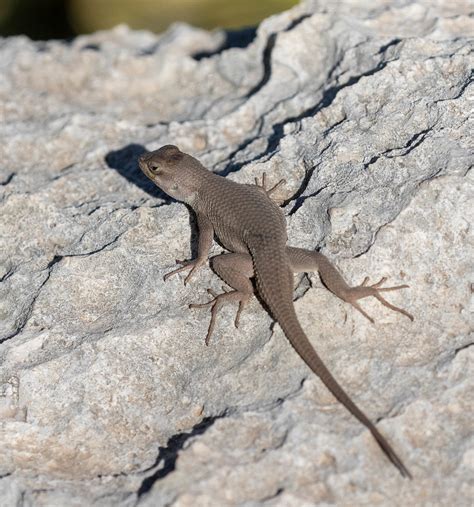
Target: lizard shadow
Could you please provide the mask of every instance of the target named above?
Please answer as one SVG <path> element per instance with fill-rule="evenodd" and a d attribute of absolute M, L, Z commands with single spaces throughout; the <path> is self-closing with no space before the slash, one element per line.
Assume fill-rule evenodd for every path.
<path fill-rule="evenodd" d="M 118 150 L 108 152 L 105 157 L 105 161 L 108 167 L 117 171 L 123 177 L 153 197 L 161 199 L 167 204 L 175 201 L 166 194 L 144 175 L 140 169 L 137 160 L 139 156 L 148 151 L 145 147 L 139 144 L 130 144 Z"/>
<path fill-rule="evenodd" d="M 139 144 L 132 143 L 117 150 L 108 152 L 105 157 L 105 161 L 108 167 L 117 171 L 121 176 L 153 197 L 161 200 L 163 205 L 179 202 L 169 196 L 159 188 L 143 174 L 138 165 L 137 159 L 141 155 L 148 152 L 145 147 Z M 189 211 L 189 221 L 191 232 L 190 248 L 192 258 L 197 257 L 198 235 L 198 230 L 196 217 L 194 212 L 190 206 L 186 205 Z"/>

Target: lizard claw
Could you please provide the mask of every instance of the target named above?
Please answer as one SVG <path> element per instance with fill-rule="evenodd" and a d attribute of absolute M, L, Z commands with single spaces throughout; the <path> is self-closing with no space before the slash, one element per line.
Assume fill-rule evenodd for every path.
<path fill-rule="evenodd" d="M 176 260 L 176 263 L 181 265 L 181 266 L 164 275 L 163 280 L 166 281 L 172 276 L 185 270 L 190 269 L 191 270 L 186 277 L 184 281 L 184 285 L 186 286 L 197 271 L 201 266 L 205 263 L 206 259 L 200 259 L 198 258 L 190 261 L 186 261 Z"/>
<path fill-rule="evenodd" d="M 374 319 L 367 314 L 356 301 L 360 299 L 371 296 L 375 297 L 381 304 L 393 310 L 406 316 L 412 321 L 414 321 L 414 317 L 404 309 L 395 306 L 388 302 L 380 293 L 384 291 L 393 291 L 410 287 L 406 284 L 402 285 L 389 287 L 380 287 L 387 281 L 387 277 L 382 277 L 378 282 L 368 286 L 369 277 L 365 277 L 362 283 L 358 286 L 348 288 L 343 295 L 342 299 L 348 302 L 370 321 L 372 323 L 374 323 Z"/>
<path fill-rule="evenodd" d="M 216 294 L 211 288 L 206 291 L 212 296 L 211 300 L 205 303 L 194 303 L 189 305 L 189 308 L 205 308 L 211 306 L 211 319 L 205 341 L 206 346 L 209 345 L 210 339 L 213 333 L 218 310 L 228 301 L 239 301 L 239 306 L 234 323 L 236 328 L 238 328 L 240 320 L 240 316 L 242 311 L 251 296 L 236 290 L 232 290 L 228 291 L 227 288 L 222 294 Z"/>

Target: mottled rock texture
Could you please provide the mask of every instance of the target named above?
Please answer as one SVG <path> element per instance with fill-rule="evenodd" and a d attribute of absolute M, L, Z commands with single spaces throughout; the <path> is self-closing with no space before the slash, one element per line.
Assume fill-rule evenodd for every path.
<path fill-rule="evenodd" d="M 0 40 L 0 505 L 5 506 L 157 506 L 470 505 L 474 470 L 473 415 L 473 242 L 472 125 L 467 121 L 472 107 L 473 21 L 467 1 L 348 1 L 306 2 L 239 34 L 209 33 L 179 24 L 160 36 L 121 28 L 63 42 L 34 43 L 23 37 Z M 290 244 L 323 250 L 355 285 L 368 275 L 410 285 L 406 291 L 390 294 L 390 300 L 414 313 L 414 323 L 368 299 L 361 304 L 376 320 L 375 325 L 325 290 L 316 274 L 295 278 L 297 312 L 314 346 L 355 401 L 376 421 L 414 475 L 414 481 L 403 480 L 380 451 L 368 431 L 340 406 L 299 358 L 255 298 L 243 316 L 240 330 L 233 329 L 234 307 L 223 310 L 211 345 L 203 345 L 209 317 L 205 310 L 188 310 L 188 303 L 207 300 L 206 287 L 220 288 L 221 281 L 206 267 L 187 288 L 179 275 L 164 284 L 162 275 L 195 250 L 196 226 L 187 209 L 151 186 L 138 170 L 136 156 L 169 142 L 194 155 L 214 171 L 248 184 L 265 171 L 270 181 L 288 180 L 278 196 L 288 217 Z"/>

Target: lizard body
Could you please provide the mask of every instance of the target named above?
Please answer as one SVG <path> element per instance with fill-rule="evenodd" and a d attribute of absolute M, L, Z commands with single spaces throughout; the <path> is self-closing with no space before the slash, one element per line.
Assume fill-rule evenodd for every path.
<path fill-rule="evenodd" d="M 197 259 L 186 262 L 179 262 L 182 266 L 165 275 L 165 279 L 184 270 L 191 269 L 185 280 L 185 284 L 206 261 L 215 234 L 230 253 L 216 256 L 212 260 L 212 267 L 233 290 L 217 295 L 210 291 L 214 297 L 209 303 L 189 305 L 193 307 L 211 307 L 211 320 L 206 340 L 207 345 L 212 334 L 218 309 L 228 301 L 239 302 L 239 307 L 235 322 L 237 327 L 241 311 L 255 291 L 251 279 L 255 278 L 257 291 L 295 350 L 338 400 L 363 424 L 368 428 L 382 450 L 403 476 L 411 478 L 410 473 L 389 444 L 366 415 L 359 409 L 334 378 L 317 354 L 300 325 L 295 312 L 293 301 L 293 272 L 318 271 L 325 286 L 342 299 L 350 303 L 366 317 L 373 322 L 356 300 L 373 295 L 384 305 L 413 319 L 409 313 L 390 304 L 380 295 L 381 291 L 397 290 L 408 286 L 380 287 L 385 279 L 369 286 L 367 277 L 359 287 L 350 287 L 330 261 L 321 253 L 287 246 L 286 222 L 283 212 L 269 197 L 273 189 L 266 191 L 264 181 L 262 186 L 239 184 L 208 171 L 198 160 L 182 152 L 175 146 L 167 145 L 139 157 L 140 168 L 156 185 L 169 195 L 190 205 L 196 214 L 199 234 Z"/>

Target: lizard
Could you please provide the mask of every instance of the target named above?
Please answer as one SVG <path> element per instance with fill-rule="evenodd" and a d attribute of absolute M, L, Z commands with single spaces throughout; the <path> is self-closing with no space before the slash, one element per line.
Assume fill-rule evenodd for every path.
<path fill-rule="evenodd" d="M 372 285 L 368 285 L 368 277 L 358 286 L 350 287 L 335 266 L 320 252 L 287 246 L 286 220 L 282 210 L 270 197 L 276 186 L 267 191 L 264 177 L 261 185 L 241 184 L 209 171 L 194 157 L 181 151 L 175 145 L 165 145 L 157 150 L 140 155 L 138 159 L 139 167 L 147 177 L 169 196 L 190 206 L 197 217 L 198 236 L 197 257 L 188 261 L 177 261 L 179 267 L 166 274 L 164 280 L 182 271 L 189 270 L 184 282 L 185 286 L 206 262 L 215 236 L 229 253 L 218 255 L 211 259 L 213 269 L 222 280 L 233 289 L 218 294 L 208 290 L 213 297 L 209 302 L 201 304 L 190 304 L 191 308 L 211 306 L 211 318 L 206 338 L 208 344 L 214 329 L 217 313 L 224 303 L 235 302 L 239 303 L 234 325 L 238 326 L 241 312 L 256 291 L 266 306 L 271 316 L 277 321 L 290 343 L 303 360 L 320 379 L 339 402 L 369 430 L 384 453 L 404 477 L 412 479 L 409 471 L 376 426 L 352 400 L 331 374 L 311 344 L 299 322 L 294 308 L 293 295 L 293 273 L 317 271 L 324 285 L 337 296 L 354 307 L 373 323 L 373 319 L 357 304 L 359 299 L 372 296 L 392 310 L 403 314 L 413 321 L 413 316 L 403 309 L 394 306 L 382 297 L 381 292 L 403 289 L 409 286 L 381 287 L 385 278 Z"/>

